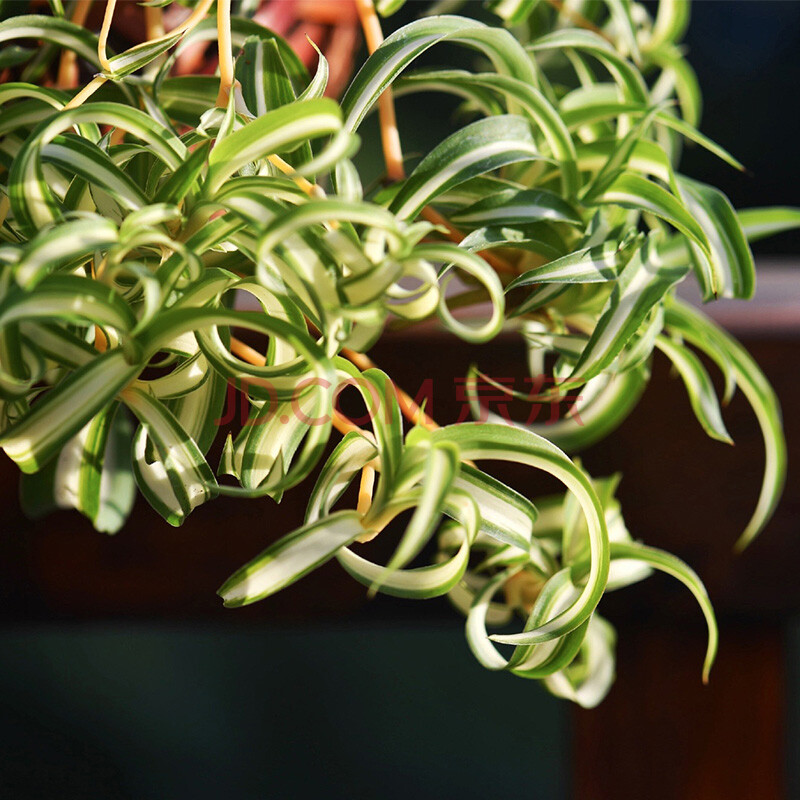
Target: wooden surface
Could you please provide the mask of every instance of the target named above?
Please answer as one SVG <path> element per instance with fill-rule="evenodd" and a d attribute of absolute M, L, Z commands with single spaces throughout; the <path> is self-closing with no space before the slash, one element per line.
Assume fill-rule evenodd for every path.
<path fill-rule="evenodd" d="M 708 687 L 700 684 L 697 658 L 704 645 L 702 632 L 690 626 L 689 630 L 659 622 L 649 625 L 622 624 L 619 635 L 617 683 L 608 698 L 596 710 L 573 710 L 573 786 L 575 798 L 656 798 L 666 800 L 776 800 L 787 797 L 785 785 L 785 684 L 781 626 L 760 623 L 738 624 L 724 619 L 720 652 Z"/>

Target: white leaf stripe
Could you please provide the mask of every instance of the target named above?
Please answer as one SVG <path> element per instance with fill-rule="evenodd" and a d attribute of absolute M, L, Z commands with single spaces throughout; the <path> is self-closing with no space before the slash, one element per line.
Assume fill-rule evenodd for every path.
<path fill-rule="evenodd" d="M 472 653 L 483 667 L 490 670 L 502 670 L 506 668 L 508 662 L 491 642 L 487 634 L 486 623 L 492 598 L 496 593 L 517 570 L 512 569 L 499 573 L 489 581 L 483 587 L 475 596 L 468 612 L 465 628 L 466 639 Z"/>
<path fill-rule="evenodd" d="M 539 0 L 490 0 L 486 4 L 488 8 L 507 22 L 511 24 L 518 24 L 526 20 L 537 4 Z"/>
<path fill-rule="evenodd" d="M 526 48 L 533 53 L 549 50 L 562 50 L 566 48 L 572 48 L 589 53 L 603 62 L 615 78 L 630 101 L 644 103 L 647 99 L 647 87 L 640 73 L 624 58 L 620 56 L 613 46 L 599 35 L 591 31 L 574 29 L 553 32 L 537 39 Z"/>
<path fill-rule="evenodd" d="M 466 569 L 469 561 L 470 542 L 461 528 L 462 542 L 455 554 L 450 558 L 438 564 L 410 569 L 396 569 L 390 572 L 384 567 L 369 561 L 346 547 L 340 550 L 336 556 L 338 561 L 347 572 L 366 586 L 378 589 L 381 593 L 405 598 L 422 599 L 440 596 L 447 593 L 460 580 Z"/>
<path fill-rule="evenodd" d="M 516 674 L 527 677 L 542 677 L 556 671 L 562 666 L 559 655 L 563 655 L 564 648 L 568 651 L 576 649 L 583 640 L 589 619 L 560 639 L 531 645 L 524 645 L 516 647 L 507 665 Z M 540 626 L 570 606 L 579 594 L 579 590 L 571 582 L 569 569 L 565 568 L 548 579 L 538 596 L 525 625 L 526 632 Z"/>
<path fill-rule="evenodd" d="M 256 37 L 252 37 L 246 41 L 236 64 L 236 76 L 242 85 L 242 95 L 248 109 L 254 117 L 260 117 L 272 108 L 292 102 L 296 99 L 289 76 L 281 60 L 278 48 L 274 39 L 262 40 Z"/>
<path fill-rule="evenodd" d="M 64 443 L 113 398 L 139 371 L 140 367 L 128 364 L 121 350 L 113 350 L 99 356 L 93 361 L 70 375 L 35 404 L 30 412 L 17 423 L 6 430 L 0 437 L 0 446 L 17 464 L 23 472 L 35 472 L 60 450 Z"/>
<path fill-rule="evenodd" d="M 146 42 L 135 46 L 109 59 L 110 73 L 111 78 L 117 79 L 127 76 L 150 63 L 180 40 L 182 32 L 168 37 L 156 42 Z"/>
<path fill-rule="evenodd" d="M 586 125 L 611 119 L 624 115 L 636 115 L 645 114 L 651 110 L 649 106 L 630 103 L 608 102 L 601 98 L 597 100 L 567 107 L 565 103 L 561 108 L 563 120 L 568 129 L 574 129 Z M 744 170 L 744 166 L 737 159 L 721 146 L 707 137 L 686 121 L 665 110 L 656 110 L 655 121 L 660 124 L 675 131 L 687 139 L 699 145 L 740 171 Z"/>
<path fill-rule="evenodd" d="M 467 464 L 462 464 L 459 473 L 453 481 L 453 487 L 467 492 L 479 505 L 481 517 L 480 530 L 498 540 L 524 551 L 529 549 L 533 526 L 537 517 L 536 508 L 529 500 L 490 476 Z"/>
<path fill-rule="evenodd" d="M 173 508 L 173 514 L 180 519 L 212 496 L 216 487 L 214 475 L 194 440 L 190 437 L 163 403 L 146 392 L 134 387 L 128 387 L 121 394 L 121 398 L 141 421 L 148 436 L 152 439 L 162 458 L 158 465 L 165 473 L 180 508 Z"/>
<path fill-rule="evenodd" d="M 87 218 L 67 221 L 55 228 L 42 231 L 30 241 L 23 256 L 15 266 L 15 278 L 20 285 L 29 288 L 47 271 L 52 271 L 79 258 L 91 256 L 96 249 L 103 249 L 115 243 L 118 238 L 117 227 L 111 221 L 99 216 L 92 215 Z"/>
<path fill-rule="evenodd" d="M 543 220 L 581 224 L 580 212 L 556 194 L 542 190 L 528 190 L 506 189 L 490 195 L 465 208 L 456 210 L 450 216 L 452 222 L 475 225 L 510 224 Z"/>
<path fill-rule="evenodd" d="M 174 526 L 180 526 L 191 508 L 184 498 L 179 497 L 179 487 L 175 487 L 166 467 L 159 458 L 160 452 L 156 446 L 151 443 L 144 426 L 140 425 L 133 436 L 132 470 L 139 490 L 153 509 L 162 516 L 165 521 Z"/>
<path fill-rule="evenodd" d="M 709 245 L 706 233 L 686 208 L 680 200 L 656 184 L 632 173 L 626 173 L 617 178 L 614 182 L 595 202 L 612 203 L 649 212 L 666 220 L 698 244 L 704 252 L 708 252 Z"/>
<path fill-rule="evenodd" d="M 49 41 L 73 51 L 95 67 L 99 67 L 97 52 L 96 37 L 84 28 L 67 20 L 40 15 L 25 15 L 12 17 L 0 22 L 0 43 L 21 39 L 32 39 Z"/>
<path fill-rule="evenodd" d="M 314 42 L 310 42 L 317 54 L 318 60 L 317 68 L 313 77 L 307 86 L 298 97 L 299 100 L 304 100 L 322 97 L 327 87 L 329 76 L 329 63 L 323 54 Z"/>
<path fill-rule="evenodd" d="M 737 212 L 738 219 L 747 240 L 753 242 L 780 233 L 800 227 L 800 209 L 787 207 L 771 207 L 769 208 L 756 208 L 741 210 Z"/>
<path fill-rule="evenodd" d="M 101 501 L 101 490 L 103 474 L 105 452 L 115 415 L 119 405 L 115 403 L 105 409 L 88 424 L 82 450 L 78 484 L 78 507 L 94 522 L 100 513 Z"/>
<path fill-rule="evenodd" d="M 293 103 L 273 110 L 246 125 L 228 136 L 214 148 L 209 158 L 209 169 L 206 179 L 206 192 L 210 197 L 220 188 L 226 179 L 246 164 L 265 157 L 270 154 L 282 152 L 308 140 L 335 133 L 341 129 L 341 112 L 334 102 L 326 98 L 319 98 Z"/>
<path fill-rule="evenodd" d="M 755 290 L 755 268 L 751 251 L 735 213 L 726 197 L 714 188 L 681 176 L 678 181 L 683 198 L 689 210 L 702 227 L 710 246 L 708 253 L 700 252 L 693 246 L 699 279 L 706 299 L 721 297 L 751 299 Z"/>
<path fill-rule="evenodd" d="M 663 0 L 659 3 L 654 24 L 649 38 L 646 44 L 647 50 L 654 50 L 667 43 L 677 41 L 683 36 L 689 21 L 690 5 L 682 0 Z"/>
<path fill-rule="evenodd" d="M 16 322 L 24 321 L 58 319 L 83 322 L 88 321 L 101 326 L 108 326 L 120 332 L 130 332 L 136 324 L 136 318 L 124 300 L 111 289 L 95 281 L 74 275 L 54 274 L 41 279 L 36 286 L 36 292 L 18 290 L 9 292 L 0 303 L 0 328 Z"/>
<path fill-rule="evenodd" d="M 611 558 L 615 560 L 627 559 L 644 563 L 656 570 L 663 572 L 677 579 L 691 591 L 702 611 L 708 628 L 708 642 L 703 667 L 703 682 L 707 684 L 710 671 L 715 659 L 718 647 L 718 630 L 715 615 L 705 587 L 697 574 L 687 565 L 677 557 L 662 550 L 634 542 L 623 543 L 615 542 L 610 545 Z M 573 566 L 573 574 L 578 577 L 586 567 L 582 564 Z"/>
<path fill-rule="evenodd" d="M 90 182 L 93 188 L 98 187 L 106 191 L 128 210 L 134 210 L 146 205 L 147 199 L 145 195 L 127 174 L 117 167 L 108 155 L 96 145 L 82 138 L 66 134 L 58 137 L 41 149 L 41 156 L 43 163 L 55 164 L 68 174 L 79 176 Z"/>
<path fill-rule="evenodd" d="M 585 348 L 582 352 L 569 379 L 569 383 L 574 385 L 587 381 L 609 366 L 638 329 L 650 310 L 662 300 L 668 290 L 687 273 L 689 267 L 676 267 L 664 266 L 659 260 L 654 242 L 651 237 L 641 249 L 636 252 L 621 274 Z"/>
<path fill-rule="evenodd" d="M 101 480 L 98 512 L 93 521 L 95 527 L 98 531 L 114 534 L 124 525 L 136 499 L 136 484 L 131 465 L 131 451 L 132 425 L 127 416 L 119 412 L 115 414 L 103 457 L 103 472 Z"/>
<path fill-rule="evenodd" d="M 271 30 L 250 19 L 239 16 L 231 16 L 231 41 L 235 54 L 241 49 L 249 38 L 254 37 L 263 40 L 273 40 L 278 47 L 283 63 L 290 75 L 296 89 L 308 82 L 308 74 L 301 60 L 285 40 Z M 216 42 L 218 36 L 215 15 L 209 15 L 183 37 L 178 45 L 163 62 L 155 81 L 155 87 L 159 87 L 169 73 L 177 57 L 188 49 L 203 42 Z"/>
<path fill-rule="evenodd" d="M 29 492 L 23 503 L 29 506 L 32 500 L 36 507 L 26 509 L 28 513 L 47 513 L 51 501 L 63 508 L 75 508 L 89 518 L 97 531 L 113 534 L 117 532 L 127 518 L 135 498 L 135 487 L 130 467 L 130 424 L 124 416 L 117 413 L 119 403 L 113 403 L 97 415 L 64 446 L 58 458 L 35 476 L 27 476 L 28 487 L 35 482 L 46 492 L 46 496 L 32 497 Z"/>
<path fill-rule="evenodd" d="M 416 247 L 413 254 L 422 259 L 445 264 L 451 269 L 453 265 L 481 283 L 486 290 L 491 304 L 491 316 L 483 325 L 469 324 L 456 319 L 448 308 L 445 291 L 439 294 L 438 314 L 440 319 L 449 330 L 465 341 L 476 342 L 488 341 L 500 332 L 503 323 L 505 304 L 503 289 L 497 274 L 483 259 L 461 247 L 448 244 L 427 244 Z"/>
<path fill-rule="evenodd" d="M 605 438 L 623 422 L 636 405 L 647 385 L 649 374 L 645 366 L 615 374 L 602 373 L 589 381 L 580 389 L 580 394 L 567 415 L 552 423 L 534 423 L 528 426 L 531 431 L 546 438 L 569 453 L 577 452 Z"/>
<path fill-rule="evenodd" d="M 264 598 L 291 584 L 334 556 L 339 549 L 349 544 L 365 532 L 361 522 L 361 515 L 354 511 L 340 511 L 309 524 L 282 538 L 230 577 L 218 591 L 227 607 L 243 606 Z"/>
<path fill-rule="evenodd" d="M 765 470 L 756 508 L 749 522 L 737 543 L 737 548 L 742 549 L 759 534 L 772 515 L 777 505 L 786 479 L 787 447 L 783 431 L 780 405 L 776 394 L 757 364 L 742 346 L 699 311 L 680 301 L 672 299 L 667 307 L 665 318 L 666 325 L 714 360 L 722 363 L 732 370 L 735 379 L 755 412 L 765 444 Z"/>
<path fill-rule="evenodd" d="M 9 176 L 9 197 L 16 219 L 25 232 L 34 235 L 37 230 L 57 218 L 56 205 L 53 196 L 44 178 L 42 167 L 42 149 L 70 127 L 86 122 L 121 128 L 143 140 L 154 154 L 172 170 L 177 170 L 187 153 L 186 147 L 174 133 L 153 118 L 138 109 L 116 103 L 98 102 L 83 106 L 65 109 L 50 118 L 37 127 L 15 158 Z"/>
<path fill-rule="evenodd" d="M 520 80 L 508 75 L 488 73 L 477 74 L 461 71 L 442 71 L 430 73 L 426 79 L 438 82 L 474 86 L 489 89 L 508 99 L 509 111 L 516 113 L 522 111 L 528 116 L 533 126 L 541 131 L 554 158 L 559 162 L 562 172 L 564 190 L 567 197 L 573 197 L 578 191 L 579 177 L 575 167 L 576 155 L 575 147 L 569 132 L 558 113 L 540 91 Z M 424 72 L 421 79 L 426 80 Z"/>
<path fill-rule="evenodd" d="M 342 441 L 337 445 L 324 465 L 309 498 L 306 513 L 306 524 L 319 520 L 321 516 L 329 514 L 333 506 L 341 497 L 354 478 L 366 464 L 373 460 L 378 454 L 375 444 L 368 438 L 368 434 L 353 431 L 346 434 Z"/>
<path fill-rule="evenodd" d="M 49 323 L 27 321 L 20 324 L 20 330 L 25 338 L 41 350 L 43 354 L 58 364 L 74 369 L 87 363 L 97 355 L 95 348 L 66 329 Z"/>
<path fill-rule="evenodd" d="M 350 130 L 356 130 L 374 103 L 396 76 L 420 55 L 435 44 L 446 41 L 460 43 L 482 51 L 500 72 L 515 76 L 526 83 L 537 85 L 536 75 L 530 61 L 519 43 L 506 31 L 491 28 L 473 20 L 452 16 L 439 16 L 412 22 L 389 36 L 367 60 L 350 85 L 342 100 L 342 107 L 345 117 L 345 126 Z"/>
<path fill-rule="evenodd" d="M 199 144 L 187 157 L 180 167 L 169 175 L 159 187 L 153 199 L 157 203 L 180 203 L 198 180 L 205 166 L 211 142 L 205 142 Z"/>
<path fill-rule="evenodd" d="M 582 471 L 575 466 L 563 452 L 546 440 L 532 433 L 507 426 L 477 423 L 466 423 L 442 428 L 432 433 L 432 440 L 451 441 L 459 446 L 463 460 L 485 459 L 517 462 L 548 472 L 561 481 L 575 494 L 587 519 L 591 557 L 591 568 L 585 585 L 576 601 L 566 610 L 544 624 L 526 632 L 492 637 L 496 641 L 511 644 L 531 644 L 556 638 L 576 628 L 590 616 L 603 593 L 608 575 L 608 535 L 602 508 L 591 484 Z"/>
<path fill-rule="evenodd" d="M 581 644 L 579 657 L 576 661 L 544 679 L 544 684 L 550 692 L 587 708 L 594 708 L 607 693 L 615 677 L 614 662 L 614 654 L 615 634 L 613 628 L 596 613 L 587 624 L 586 635 Z"/>
<path fill-rule="evenodd" d="M 695 415 L 708 435 L 720 441 L 733 444 L 723 422 L 718 400 L 711 379 L 699 359 L 688 349 L 663 336 L 658 336 L 656 340 L 656 347 L 668 356 L 680 374 L 686 386 Z"/>
<path fill-rule="evenodd" d="M 412 218 L 437 195 L 462 182 L 510 164 L 541 157 L 531 135 L 529 124 L 520 117 L 500 116 L 474 122 L 447 138 L 420 162 L 404 184 L 392 203 L 391 210 L 402 219 Z"/>
<path fill-rule="evenodd" d="M 389 575 L 396 570 L 404 567 L 418 555 L 433 533 L 442 513 L 442 507 L 457 475 L 460 461 L 458 449 L 446 442 L 431 446 L 422 478 L 422 488 L 413 515 L 399 544 L 391 558 L 383 574 Z M 373 585 L 373 589 L 379 589 L 383 582 L 382 577 Z M 367 528 L 370 524 L 371 520 L 368 514 L 363 523 Z"/>
<path fill-rule="evenodd" d="M 623 265 L 628 254 L 624 252 L 622 244 L 613 240 L 592 248 L 585 248 L 527 272 L 515 279 L 507 286 L 506 291 L 532 284 L 545 283 L 589 283 L 606 282 L 615 278 Z"/>

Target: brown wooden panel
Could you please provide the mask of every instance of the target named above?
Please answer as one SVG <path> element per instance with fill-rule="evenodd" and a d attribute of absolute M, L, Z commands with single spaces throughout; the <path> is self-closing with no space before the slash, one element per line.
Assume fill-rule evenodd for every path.
<path fill-rule="evenodd" d="M 273 541 L 302 523 L 306 503 L 302 491 L 288 493 L 279 506 L 269 499 L 243 501 L 222 497 L 197 509 L 181 528 L 170 527 L 139 497 L 129 523 L 113 537 L 95 532 L 87 520 L 75 512 L 61 511 L 34 522 L 23 517 L 17 499 L 17 469 L 4 457 L 0 466 L 0 500 L 3 510 L 0 538 L 0 615 L 6 618 L 67 618 L 96 619 L 112 617 L 173 618 L 206 618 L 221 616 L 231 623 L 267 618 L 288 623 L 311 619 L 324 620 L 349 614 L 365 603 L 364 589 L 346 576 L 336 564 L 326 565 L 303 583 L 290 587 L 266 602 L 234 611 L 224 608 L 215 591 L 231 573 Z"/>
<path fill-rule="evenodd" d="M 723 624 L 721 651 L 708 687 L 700 683 L 698 656 L 703 647 L 702 636 L 668 626 L 661 621 L 648 626 L 623 626 L 620 636 L 617 684 L 603 703 L 592 711 L 573 711 L 574 796 L 579 800 L 619 800 L 630 798 L 653 800 L 779 800 L 784 797 L 784 734 L 785 688 L 781 629 L 777 626 Z"/>
<path fill-rule="evenodd" d="M 800 586 L 794 578 L 795 565 L 800 562 L 800 539 L 795 532 L 800 505 L 800 484 L 790 480 L 781 508 L 765 534 L 741 557 L 735 557 L 731 546 L 749 517 L 757 496 L 763 460 L 759 431 L 742 397 L 735 399 L 726 416 L 737 444 L 734 448 L 707 440 L 693 416 L 679 381 L 670 377 L 664 362 L 657 362 L 652 383 L 636 410 L 612 437 L 581 456 L 593 475 L 623 471 L 620 493 L 628 525 L 636 538 L 670 549 L 690 561 L 707 583 L 717 608 L 737 612 L 778 614 L 800 606 Z M 0 500 L 3 510 L 0 544 L 0 614 L 7 616 L 203 616 L 222 612 L 214 591 L 231 571 L 276 538 L 302 522 L 307 490 L 301 486 L 287 493 L 280 506 L 267 499 L 247 501 L 220 498 L 196 510 L 180 530 L 169 527 L 139 499 L 130 523 L 114 538 L 96 533 L 77 513 L 61 512 L 34 523 L 24 518 L 17 503 L 17 469 L 4 456 L 0 460 Z M 396 338 L 376 348 L 375 359 L 413 394 L 427 377 L 434 381 L 433 412 L 442 423 L 456 420 L 462 408 L 455 381 L 473 360 L 494 376 L 523 378 L 520 340 L 505 336 L 488 346 L 471 348 L 447 338 Z M 297 585 L 250 609 L 238 610 L 232 617 L 248 619 L 263 615 L 288 620 L 343 615 L 363 606 L 365 592 L 335 565 L 329 565 Z M 800 390 L 791 371 L 793 341 L 766 340 L 751 342 L 751 348 L 782 396 L 791 454 L 800 446 L 800 422 L 792 410 L 798 403 Z M 528 470 L 499 464 L 492 471 L 529 495 L 554 489 L 556 484 Z M 439 604 L 410 604 L 409 614 L 442 613 Z M 649 600 L 657 603 L 665 588 L 660 588 Z"/>

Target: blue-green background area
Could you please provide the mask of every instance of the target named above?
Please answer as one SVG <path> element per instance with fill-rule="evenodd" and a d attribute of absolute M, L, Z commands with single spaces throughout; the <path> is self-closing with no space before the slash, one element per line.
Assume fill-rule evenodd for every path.
<path fill-rule="evenodd" d="M 460 625 L 419 629 L 403 627 L 279 630 L 275 628 L 145 624 L 46 626 L 0 631 L 0 796 L 22 800 L 48 798 L 164 800 L 222 798 L 245 800 L 324 798 L 328 800 L 367 798 L 494 798 L 518 796 L 556 800 L 567 797 L 568 707 L 531 682 L 529 693 L 519 693 L 518 679 L 482 670 L 467 651 Z"/>

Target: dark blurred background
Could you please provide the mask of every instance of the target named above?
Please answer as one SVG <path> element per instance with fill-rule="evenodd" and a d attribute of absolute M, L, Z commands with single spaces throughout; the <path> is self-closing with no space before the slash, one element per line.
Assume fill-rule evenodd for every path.
<path fill-rule="evenodd" d="M 23 518 L 16 498 L 17 472 L 6 458 L 1 462 L 3 515 L 0 555 L 0 797 L 17 798 L 362 798 L 483 798 L 510 795 L 534 798 L 800 798 L 800 585 L 799 488 L 791 470 L 785 498 L 772 524 L 743 556 L 733 557 L 732 545 L 754 507 L 764 458 L 756 422 L 740 396 L 725 413 L 736 449 L 707 440 L 694 419 L 681 386 L 661 363 L 641 404 L 613 438 L 583 455 L 587 467 L 595 475 L 624 472 L 620 495 L 632 535 L 687 558 L 706 582 L 719 615 L 723 640 L 709 687 L 699 681 L 705 634 L 699 612 L 681 587 L 660 576 L 604 600 L 603 612 L 619 629 L 617 683 L 599 709 L 584 712 L 551 697 L 536 684 L 484 671 L 474 663 L 463 638 L 463 620 L 443 601 L 367 600 L 363 589 L 332 564 L 266 602 L 232 612 L 222 609 L 214 590 L 235 568 L 303 519 L 304 491 L 290 492 L 279 508 L 267 501 L 241 503 L 223 498 L 197 510 L 181 529 L 170 528 L 140 501 L 128 526 L 113 539 L 94 532 L 79 515 L 61 512 L 34 523 Z M 725 190 L 737 207 L 799 203 L 798 114 L 800 2 L 701 2 L 694 2 L 687 47 L 705 95 L 702 129 L 745 163 L 751 174 L 740 175 L 701 151 L 687 149 L 682 169 Z M 755 355 L 782 398 L 791 458 L 800 457 L 800 424 L 793 413 L 800 399 L 796 353 L 800 323 L 796 277 L 800 238 L 790 234 L 757 245 L 761 284 L 754 304 L 729 303 L 716 312 Z M 508 337 L 480 349 L 398 335 L 376 347 L 375 360 L 412 390 L 424 373 L 449 386 L 473 359 L 491 365 L 496 374 L 514 374 L 520 362 L 520 344 Z M 407 149 L 421 148 L 433 126 L 453 125 L 441 107 L 408 102 L 402 132 Z M 461 406 L 444 393 L 436 398 L 436 418 L 452 422 Z M 533 495 L 536 481 L 512 470 L 502 476 Z M 377 145 L 365 135 L 365 157 Z M 409 3 L 406 19 L 420 7 Z"/>
<path fill-rule="evenodd" d="M 718 0 L 701 0 L 692 4 L 691 23 L 685 39 L 689 59 L 697 74 L 704 97 L 701 125 L 703 132 L 733 152 L 750 172 L 742 175 L 697 148 L 686 148 L 681 170 L 724 189 L 736 208 L 770 205 L 797 205 L 800 180 L 800 160 L 796 146 L 800 132 L 800 115 L 798 111 L 798 89 L 800 85 L 800 3 L 789 0 L 759 0 L 755 2 Z M 794 233 L 756 244 L 755 253 L 795 256 L 800 252 L 800 234 Z"/>

